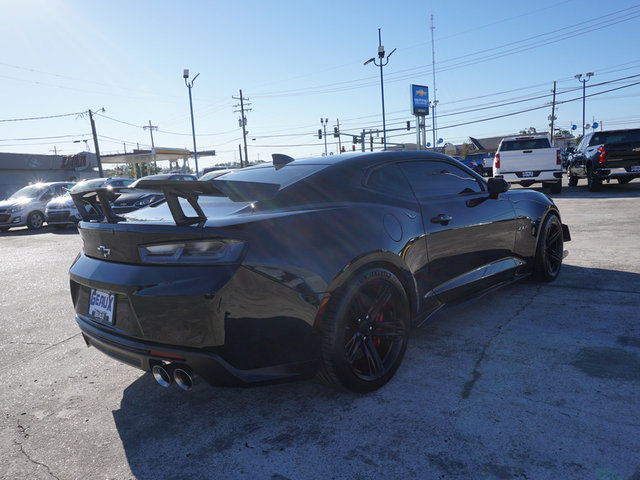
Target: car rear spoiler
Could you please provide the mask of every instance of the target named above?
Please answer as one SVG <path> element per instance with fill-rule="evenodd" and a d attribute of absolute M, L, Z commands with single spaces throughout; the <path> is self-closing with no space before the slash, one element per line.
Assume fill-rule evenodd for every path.
<path fill-rule="evenodd" d="M 201 227 L 207 219 L 207 217 L 198 203 L 199 196 L 203 195 L 226 196 L 223 192 L 210 182 L 175 180 L 160 181 L 156 180 L 141 180 L 136 183 L 135 190 L 144 190 L 161 191 L 164 195 L 175 223 L 179 226 L 186 226 L 196 224 Z M 72 198 L 84 221 L 116 223 L 126 219 L 115 214 L 109 202 L 114 199 L 109 197 L 107 189 L 100 188 L 71 193 Z M 186 216 L 178 198 L 184 198 L 196 213 L 196 216 Z M 91 208 L 87 209 L 88 204 Z"/>

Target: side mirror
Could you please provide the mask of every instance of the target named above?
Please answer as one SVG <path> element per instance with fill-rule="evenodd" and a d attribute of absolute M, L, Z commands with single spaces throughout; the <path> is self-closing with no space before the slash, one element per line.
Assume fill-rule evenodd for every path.
<path fill-rule="evenodd" d="M 508 191 L 510 187 L 510 184 L 502 178 L 493 177 L 488 179 L 488 192 L 491 198 L 497 198 L 500 194 Z"/>

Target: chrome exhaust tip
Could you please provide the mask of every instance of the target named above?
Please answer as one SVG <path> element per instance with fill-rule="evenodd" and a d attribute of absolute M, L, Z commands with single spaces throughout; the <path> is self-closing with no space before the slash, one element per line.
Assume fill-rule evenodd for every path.
<path fill-rule="evenodd" d="M 179 387 L 187 392 L 193 388 L 194 378 L 195 376 L 191 370 L 187 367 L 176 367 L 173 371 L 174 380 Z"/>
<path fill-rule="evenodd" d="M 172 381 L 172 377 L 167 369 L 162 365 L 159 364 L 152 367 L 152 373 L 154 378 L 159 385 L 165 388 L 169 387 Z"/>

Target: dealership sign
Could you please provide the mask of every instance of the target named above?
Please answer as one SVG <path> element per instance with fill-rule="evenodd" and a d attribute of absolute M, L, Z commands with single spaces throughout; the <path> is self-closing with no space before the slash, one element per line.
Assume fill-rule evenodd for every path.
<path fill-rule="evenodd" d="M 429 115 L 429 105 L 428 86 L 412 85 L 411 84 L 412 114 L 416 116 L 420 116 Z"/>

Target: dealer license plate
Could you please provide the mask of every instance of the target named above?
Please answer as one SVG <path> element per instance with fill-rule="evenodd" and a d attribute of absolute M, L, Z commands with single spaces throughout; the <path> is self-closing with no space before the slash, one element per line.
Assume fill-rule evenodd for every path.
<path fill-rule="evenodd" d="M 632 166 L 631 168 L 631 172 L 640 172 L 640 166 L 636 165 L 637 166 Z"/>
<path fill-rule="evenodd" d="M 88 313 L 92 317 L 102 322 L 113 324 L 115 307 L 115 295 L 104 292 L 96 289 L 92 289 L 90 296 Z"/>
<path fill-rule="evenodd" d="M 526 178 L 529 177 L 533 177 L 534 175 L 535 174 L 531 171 L 525 171 L 523 172 L 522 173 L 522 177 Z"/>

